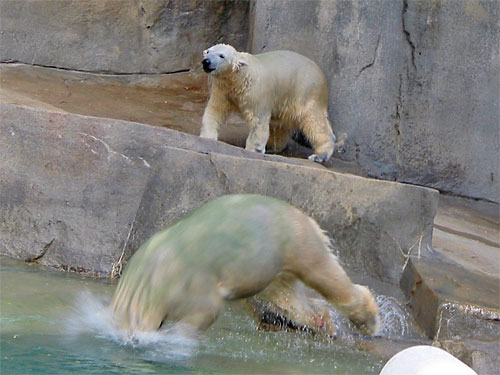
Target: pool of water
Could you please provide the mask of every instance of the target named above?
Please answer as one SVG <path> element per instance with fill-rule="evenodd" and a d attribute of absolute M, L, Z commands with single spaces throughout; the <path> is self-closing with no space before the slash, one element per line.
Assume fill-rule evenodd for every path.
<path fill-rule="evenodd" d="M 266 332 L 258 330 L 241 301 L 228 304 L 224 312 L 208 331 L 194 336 L 187 336 L 174 327 L 167 327 L 160 332 L 148 334 L 131 340 L 112 329 L 106 307 L 114 289 L 113 283 L 60 272 L 51 271 L 0 257 L 0 374 L 65 374 L 69 373 L 92 374 L 265 374 L 378 374 L 388 357 L 372 349 L 384 344 L 383 338 L 362 341 L 351 333 L 345 322 L 339 324 L 340 338 L 331 342 L 324 338 L 289 332 Z M 405 335 L 408 328 L 403 315 L 395 310 L 396 304 L 383 296 L 377 296 L 385 324 L 382 332 L 384 336 Z"/>

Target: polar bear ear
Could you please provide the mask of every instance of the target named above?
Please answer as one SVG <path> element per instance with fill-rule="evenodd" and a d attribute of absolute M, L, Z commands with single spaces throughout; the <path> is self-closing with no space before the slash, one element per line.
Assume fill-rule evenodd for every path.
<path fill-rule="evenodd" d="M 247 53 L 235 51 L 235 54 L 233 58 L 235 68 L 240 69 L 243 67 L 248 65 L 248 60 L 246 54 Z"/>
<path fill-rule="evenodd" d="M 241 59 L 237 61 L 237 65 L 239 69 L 240 68 L 248 65 L 249 64 L 245 61 Z"/>

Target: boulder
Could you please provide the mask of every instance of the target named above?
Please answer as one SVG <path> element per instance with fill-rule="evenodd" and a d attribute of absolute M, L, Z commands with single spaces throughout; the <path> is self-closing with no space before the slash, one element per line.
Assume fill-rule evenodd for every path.
<path fill-rule="evenodd" d="M 464 340 L 462 339 L 489 341 L 500 340 L 500 284 L 498 276 L 491 276 L 465 268 L 457 264 L 436 257 L 432 259 L 411 259 L 401 280 L 401 287 L 409 300 L 409 305 L 417 322 L 429 337 L 438 340 Z"/>
<path fill-rule="evenodd" d="M 479 374 L 496 374 L 500 365 L 500 351 L 498 341 L 482 341 L 465 339 L 460 341 L 452 340 L 435 340 L 432 345 L 445 350 L 475 370 Z"/>
<path fill-rule="evenodd" d="M 1 49 L 0 62 L 12 61 L 84 71 L 122 73 L 156 73 L 188 70 L 202 60 L 201 51 L 222 39 L 241 48 L 245 46 L 248 33 L 248 2 L 243 0 L 230 1 L 176 0 L 167 1 L 159 0 L 138 1 L 132 0 L 83 0 L 79 1 L 65 0 L 8 0 L 0 2 L 0 41 Z"/>
<path fill-rule="evenodd" d="M 149 236 L 216 196 L 234 193 L 260 193 L 288 201 L 316 219 L 334 239 L 340 258 L 348 269 L 397 284 L 410 256 L 424 256 L 429 253 L 433 220 L 437 207 L 438 193 L 431 189 L 385 181 L 373 180 L 300 164 L 292 159 L 276 156 L 260 155 L 219 142 L 207 140 L 172 130 L 123 121 L 89 117 L 13 105 L 2 103 L 0 107 L 0 145 L 4 156 L 0 162 L 0 254 L 65 269 L 80 271 L 103 277 L 119 274 L 122 265 Z"/>
<path fill-rule="evenodd" d="M 334 132 L 344 141 L 344 152 L 334 155 L 350 163 L 364 175 L 433 187 L 446 192 L 499 202 L 500 192 L 498 161 L 500 146 L 498 127 L 499 101 L 499 28 L 500 4 L 497 0 L 475 1 L 361 0 L 343 1 L 321 0 L 258 0 L 252 9 L 253 25 L 251 29 L 250 51 L 256 53 L 279 49 L 288 49 L 307 55 L 318 63 L 326 73 L 330 88 L 330 115 Z"/>

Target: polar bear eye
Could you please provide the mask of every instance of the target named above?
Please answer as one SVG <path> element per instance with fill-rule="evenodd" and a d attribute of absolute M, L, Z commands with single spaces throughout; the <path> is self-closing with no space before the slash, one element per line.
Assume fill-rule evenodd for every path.
<path fill-rule="evenodd" d="M 226 57 L 222 54 L 220 54 L 219 57 L 223 59 Z"/>

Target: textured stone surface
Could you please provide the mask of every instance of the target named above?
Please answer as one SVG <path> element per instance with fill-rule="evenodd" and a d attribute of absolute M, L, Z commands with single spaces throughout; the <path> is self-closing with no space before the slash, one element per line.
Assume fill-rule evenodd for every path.
<path fill-rule="evenodd" d="M 456 194 L 499 201 L 500 191 L 498 164 L 499 150 L 499 28 L 498 24 L 500 3 L 496 0 L 484 1 L 357 0 L 347 1 L 319 0 L 259 0 L 252 8 L 253 20 L 250 47 L 253 53 L 278 49 L 290 49 L 309 56 L 324 69 L 330 86 L 330 115 L 335 133 L 345 139 L 345 153 L 335 155 L 355 164 L 366 175 L 430 186 Z"/>
<path fill-rule="evenodd" d="M 409 299 L 410 307 L 417 322 L 424 330 L 429 337 L 438 340 L 452 339 L 457 340 L 465 339 L 476 340 L 500 340 L 500 284 L 498 276 L 494 277 L 472 271 L 451 263 L 447 263 L 441 259 L 412 259 L 406 269 L 401 281 L 401 287 Z"/>
<path fill-rule="evenodd" d="M 496 277 L 500 274 L 500 209 L 498 204 L 482 201 L 476 201 L 441 195 L 439 205 L 438 213 L 435 218 L 434 223 L 432 244 L 434 249 L 464 268 Z"/>
<path fill-rule="evenodd" d="M 17 61 L 32 64 L 88 71 L 102 71 L 120 73 L 149 73 L 168 72 L 189 69 L 201 61 L 201 51 L 221 40 L 234 44 L 240 48 L 246 45 L 248 30 L 248 1 L 160 0 L 22 0 L 2 0 L 0 4 L 0 61 Z"/>
<path fill-rule="evenodd" d="M 190 69 L 199 65 L 200 53 L 207 46 L 221 41 L 255 53 L 277 49 L 289 49 L 308 55 L 322 67 L 328 78 L 330 89 L 330 114 L 334 130 L 346 144 L 334 156 L 350 164 L 349 170 L 363 175 L 433 187 L 455 194 L 499 202 L 500 192 L 498 157 L 500 150 L 499 119 L 499 2 L 495 0 L 450 1 L 440 0 L 258 0 L 254 1 L 154 0 L 84 0 L 76 2 L 69 0 L 5 0 L 0 3 L 0 61 L 14 61 L 68 69 L 122 73 L 157 73 Z"/>
<path fill-rule="evenodd" d="M 117 119 L 164 127 L 199 136 L 203 113 L 208 99 L 207 77 L 205 73 L 187 72 L 172 74 L 140 74 L 112 75 L 94 74 L 21 64 L 0 64 L 0 100 L 9 103 L 91 116 Z M 219 130 L 219 140 L 244 148 L 248 132 L 248 125 L 234 119 Z M 309 149 L 308 154 L 313 152 Z"/>
<path fill-rule="evenodd" d="M 500 366 L 500 349 L 497 341 L 489 342 L 483 342 L 475 340 L 469 340 L 467 339 L 462 341 L 446 340 L 435 341 L 432 345 L 442 348 L 474 369 L 479 375 L 496 375 Z"/>
<path fill-rule="evenodd" d="M 206 140 L 171 130 L 115 120 L 102 119 L 1 104 L 0 146 L 5 156 L 0 162 L 0 253 L 52 266 L 80 270 L 101 276 L 109 276 L 113 266 L 126 259 L 154 232 L 168 225 L 208 200 L 223 194 L 248 192 L 269 195 L 288 201 L 314 217 L 335 238 L 341 258 L 348 269 L 398 284 L 408 254 L 427 253 L 431 238 L 432 223 L 437 207 L 437 192 L 429 189 L 383 181 L 378 181 L 306 166 L 292 164 L 293 160 L 275 156 L 263 156 L 218 142 Z"/>

